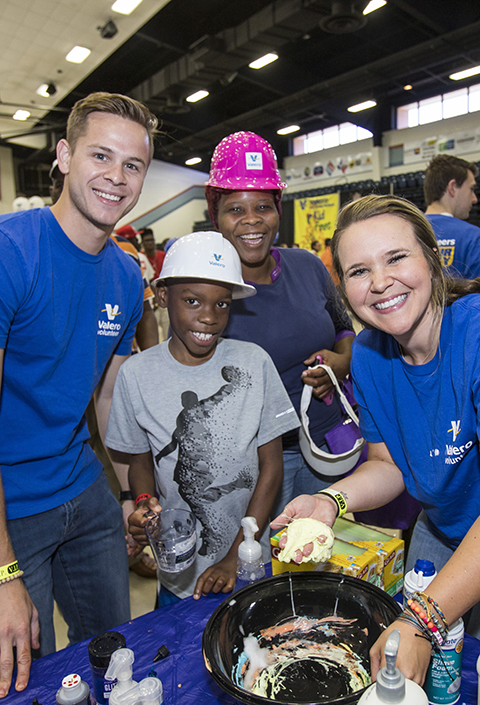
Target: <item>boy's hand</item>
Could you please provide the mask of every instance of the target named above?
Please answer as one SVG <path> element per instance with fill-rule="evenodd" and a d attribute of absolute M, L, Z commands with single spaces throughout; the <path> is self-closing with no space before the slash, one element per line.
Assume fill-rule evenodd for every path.
<path fill-rule="evenodd" d="M 205 570 L 199 577 L 195 586 L 193 597 L 196 600 L 200 599 L 201 595 L 210 593 L 211 591 L 216 594 L 221 591 L 225 593 L 232 591 L 235 584 L 237 561 L 236 555 L 230 557 L 227 555 L 226 557 L 214 565 Z"/>
<path fill-rule="evenodd" d="M 143 500 L 137 505 L 136 509 L 128 518 L 128 530 L 133 539 L 139 546 L 143 547 L 148 545 L 148 540 L 145 531 L 145 527 L 150 516 L 150 512 L 157 514 L 161 512 L 161 506 L 156 497 L 150 497 L 149 499 Z"/>

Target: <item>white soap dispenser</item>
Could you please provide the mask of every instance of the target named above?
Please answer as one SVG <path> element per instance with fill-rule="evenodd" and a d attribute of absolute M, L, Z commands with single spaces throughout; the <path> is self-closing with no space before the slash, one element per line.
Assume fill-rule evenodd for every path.
<path fill-rule="evenodd" d="M 384 651 L 387 665 L 378 672 L 376 682 L 368 688 L 359 700 L 358 705 L 382 705 L 386 703 L 391 704 L 414 705 L 428 705 L 428 699 L 426 693 L 418 684 L 405 678 L 396 665 L 396 661 L 400 640 L 400 631 L 396 628 L 389 636 Z"/>
<path fill-rule="evenodd" d="M 244 517 L 241 522 L 244 535 L 244 540 L 240 545 L 238 549 L 238 555 L 235 590 L 237 590 L 265 577 L 265 569 L 263 559 L 261 544 L 255 540 L 255 533 L 259 530 L 255 517 Z"/>
<path fill-rule="evenodd" d="M 112 654 L 108 668 L 104 676 L 105 680 L 117 680 L 117 683 L 110 693 L 109 700 L 109 705 L 119 705 L 119 697 L 137 685 L 137 682 L 132 679 L 134 658 L 134 653 L 131 649 L 125 648 L 120 648 Z"/>
<path fill-rule="evenodd" d="M 163 701 L 163 688 L 161 680 L 155 677 L 146 677 L 127 691 L 118 696 L 117 701 L 118 705 L 162 705 Z"/>

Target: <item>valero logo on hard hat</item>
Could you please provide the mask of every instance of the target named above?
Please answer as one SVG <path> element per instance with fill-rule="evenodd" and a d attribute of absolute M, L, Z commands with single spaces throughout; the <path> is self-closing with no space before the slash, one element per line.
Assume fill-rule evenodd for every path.
<path fill-rule="evenodd" d="M 262 152 L 246 152 L 245 156 L 246 158 L 246 169 L 250 169 L 261 170 L 263 169 L 262 156 Z"/>
<path fill-rule="evenodd" d="M 213 257 L 215 261 L 210 260 L 210 264 L 213 266 L 219 266 L 223 268 L 225 268 L 225 264 L 221 261 L 222 259 L 222 255 L 220 254 L 215 254 L 214 252 Z"/>

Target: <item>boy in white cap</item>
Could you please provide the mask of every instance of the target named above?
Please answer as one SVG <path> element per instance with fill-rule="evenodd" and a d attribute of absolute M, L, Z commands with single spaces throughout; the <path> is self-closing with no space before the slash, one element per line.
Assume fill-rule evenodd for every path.
<path fill-rule="evenodd" d="M 145 528 L 147 511 L 174 508 L 190 509 L 197 518 L 197 556 L 192 566 L 177 574 L 158 572 L 161 584 L 159 606 L 190 595 L 197 599 L 210 592 L 230 592 L 234 587 L 238 546 L 242 539 L 241 518 L 254 515 L 261 530 L 266 526 L 272 506 L 283 477 L 282 434 L 299 426 L 298 419 L 271 359 L 261 348 L 251 343 L 221 338 L 228 321 L 231 300 L 253 296 L 257 291 L 242 280 L 240 260 L 233 246 L 217 232 L 200 232 L 180 238 L 167 253 L 160 278 L 155 281 L 159 305 L 169 310 L 171 336 L 167 341 L 133 357 L 122 366 L 115 387 L 106 440 L 110 448 L 130 454 L 129 482 L 138 508 L 129 518 L 130 532 L 140 546 L 146 543 Z"/>

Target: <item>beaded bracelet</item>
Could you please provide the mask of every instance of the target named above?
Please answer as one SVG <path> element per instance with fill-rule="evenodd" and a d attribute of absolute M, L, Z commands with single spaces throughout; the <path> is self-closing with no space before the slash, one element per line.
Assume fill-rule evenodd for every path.
<path fill-rule="evenodd" d="M 411 598 L 419 604 L 426 612 L 428 616 L 428 621 L 433 621 L 433 622 L 441 633 L 445 640 L 446 639 L 449 627 L 447 623 L 443 614 L 438 613 L 440 617 L 442 623 L 441 625 L 439 621 L 433 612 L 430 608 L 430 604 L 433 602 L 432 598 L 428 599 L 428 597 L 425 593 L 421 592 L 416 592 L 412 594 Z"/>
<path fill-rule="evenodd" d="M 426 639 L 431 645 L 437 652 L 440 648 L 437 642 L 429 632 L 424 627 L 418 620 L 413 618 L 407 611 L 403 611 L 396 619 L 396 621 L 400 621 L 409 624 L 415 628 L 419 633 L 415 634 L 415 636 Z"/>
<path fill-rule="evenodd" d="M 4 578 L 0 579 L 0 586 L 14 580 L 23 576 L 24 572 L 25 571 L 19 570 L 16 571 L 16 572 Z"/>
<path fill-rule="evenodd" d="M 411 611 L 413 616 L 417 621 L 423 630 L 428 630 L 428 633 L 432 635 L 441 647 L 446 640 L 447 634 L 445 629 L 431 613 L 425 601 L 421 600 L 421 601 L 417 598 L 407 600 L 407 606 Z M 420 603 L 417 606 L 416 602 Z"/>
<path fill-rule="evenodd" d="M 432 605 L 435 610 L 440 617 L 444 625 L 446 630 L 449 631 L 449 626 L 444 614 L 436 601 L 424 592 L 419 591 L 413 594 L 423 597 L 428 603 Z"/>
<path fill-rule="evenodd" d="M 135 505 L 138 505 L 143 500 L 148 499 L 152 497 L 153 496 L 147 493 L 143 493 L 143 494 L 138 495 L 136 499 L 135 500 Z"/>

